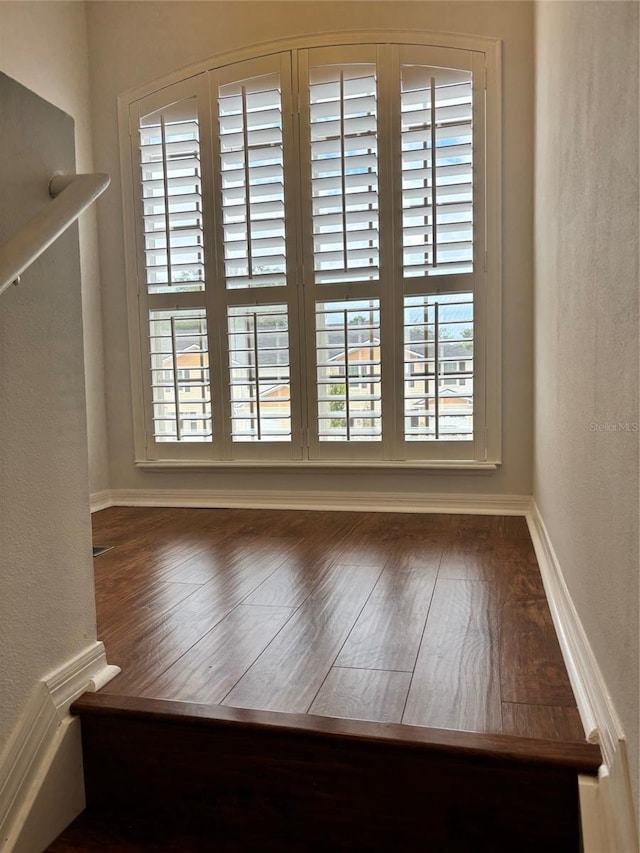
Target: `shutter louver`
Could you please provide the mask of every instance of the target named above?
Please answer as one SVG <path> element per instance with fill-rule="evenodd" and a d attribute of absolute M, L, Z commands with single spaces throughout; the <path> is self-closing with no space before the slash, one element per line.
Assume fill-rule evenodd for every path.
<path fill-rule="evenodd" d="M 473 272 L 473 217 L 472 82 L 471 72 L 403 64 L 401 71 L 402 230 L 403 238 L 403 270 L 406 277 Z"/>
<path fill-rule="evenodd" d="M 311 181 L 314 267 L 316 284 L 379 280 L 379 264 L 377 97 L 376 69 L 374 64 L 363 63 L 356 65 L 314 67 L 310 69 L 310 115 Z"/>
<path fill-rule="evenodd" d="M 286 285 L 285 211 L 283 134 L 280 74 L 273 73 L 219 86 L 218 107 L 222 217 L 225 282 L 228 289 Z"/>
<path fill-rule="evenodd" d="M 140 163 L 142 186 L 146 280 L 149 293 L 199 291 L 204 289 L 204 262 L 199 133 L 196 98 L 189 98 L 166 107 L 142 118 L 140 124 Z"/>

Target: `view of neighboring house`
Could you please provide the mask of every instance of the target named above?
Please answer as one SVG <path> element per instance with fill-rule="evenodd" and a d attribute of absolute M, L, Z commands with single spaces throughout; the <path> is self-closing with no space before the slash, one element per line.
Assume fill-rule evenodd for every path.
<path fill-rule="evenodd" d="M 463 436 L 472 432 L 473 404 L 473 362 L 471 341 L 457 342 L 441 341 L 437 349 L 432 341 L 416 340 L 404 348 L 405 434 L 409 440 L 435 435 L 437 422 L 439 435 Z M 349 329 L 347 349 L 332 331 L 325 332 L 322 363 L 317 363 L 318 413 L 321 437 L 326 441 L 352 434 L 375 438 L 381 432 L 381 351 L 379 339 L 365 329 Z M 290 384 L 288 377 L 287 332 L 258 331 L 257 346 L 238 351 L 232 366 L 231 402 L 234 441 L 250 440 L 257 434 L 259 421 L 262 433 L 274 440 L 289 438 L 291 429 Z M 183 349 L 162 357 L 162 369 L 156 372 L 155 417 L 159 437 L 174 440 L 178 429 L 183 439 L 200 438 L 211 433 L 210 421 L 209 354 L 201 342 L 191 342 L 186 338 Z"/>

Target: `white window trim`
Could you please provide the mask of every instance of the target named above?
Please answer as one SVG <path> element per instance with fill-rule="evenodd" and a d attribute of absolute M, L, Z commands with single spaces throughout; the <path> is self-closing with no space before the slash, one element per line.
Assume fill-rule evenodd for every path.
<path fill-rule="evenodd" d="M 487 37 L 394 30 L 370 30 L 353 33 L 336 33 L 287 39 L 224 53 L 174 72 L 160 79 L 122 93 L 118 99 L 121 174 L 129 335 L 131 350 L 132 411 L 135 447 L 135 465 L 143 469 L 187 468 L 191 470 L 232 467 L 261 469 L 334 468 L 475 471 L 493 471 L 501 464 L 502 378 L 502 242 L 501 238 L 502 186 L 502 96 L 501 41 Z M 207 71 L 211 71 L 227 65 L 282 51 L 385 42 L 401 45 L 454 48 L 483 53 L 485 58 L 485 145 L 491 156 L 485 158 L 485 214 L 486 219 L 485 274 L 486 286 L 476 304 L 474 322 L 479 333 L 475 341 L 475 372 L 485 396 L 476 395 L 476 404 L 484 409 L 484 435 L 475 434 L 476 460 L 425 459 L 396 462 L 385 460 L 196 460 L 189 456 L 189 445 L 184 446 L 184 458 L 172 448 L 171 458 L 148 459 L 147 449 L 145 405 L 146 396 L 143 353 L 148 341 L 141 338 L 138 305 L 138 248 L 136 244 L 136 208 L 133 191 L 135 166 L 130 155 L 132 134 L 137 133 L 137 128 L 130 128 L 130 106 L 136 101 L 156 93 L 161 97 L 163 89 Z"/>

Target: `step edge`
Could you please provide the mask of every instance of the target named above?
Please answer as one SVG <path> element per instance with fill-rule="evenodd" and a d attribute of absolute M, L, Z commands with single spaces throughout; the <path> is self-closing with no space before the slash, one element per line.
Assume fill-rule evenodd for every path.
<path fill-rule="evenodd" d="M 222 727 L 256 729 L 285 735 L 337 740 L 346 739 L 404 748 L 450 754 L 457 757 L 501 763 L 551 767 L 588 775 L 596 775 L 602 762 L 600 748 L 591 743 L 534 739 L 498 733 L 494 734 L 335 718 L 211 705 L 170 700 L 96 693 L 88 693 L 79 698 L 71 707 L 71 712 L 82 717 L 116 716 L 128 720 L 152 720 L 170 725 L 187 725 L 191 727 Z"/>

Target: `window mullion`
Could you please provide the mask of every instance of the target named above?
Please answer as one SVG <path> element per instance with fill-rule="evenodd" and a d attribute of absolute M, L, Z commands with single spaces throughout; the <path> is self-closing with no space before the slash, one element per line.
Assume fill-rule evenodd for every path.
<path fill-rule="evenodd" d="M 305 377 L 307 354 L 305 343 L 307 339 L 304 306 L 304 292 L 302 276 L 303 262 L 302 202 L 300 195 L 300 138 L 298 50 L 282 54 L 281 63 L 283 119 L 283 145 L 285 184 L 285 229 L 287 245 L 287 286 L 290 334 L 289 338 L 290 356 L 291 436 L 293 458 L 299 459 L 306 458 L 307 452 L 304 436 L 308 434 L 308 418 L 306 398 L 308 387 Z"/>
<path fill-rule="evenodd" d="M 309 51 L 301 50 L 296 53 L 297 147 L 298 164 L 299 242 L 299 303 L 305 332 L 304 339 L 300 341 L 300 348 L 304 353 L 302 373 L 305 392 L 303 421 L 304 427 L 304 453 L 311 459 L 317 458 L 319 449 L 317 433 L 317 413 L 315 334 L 315 295 L 313 249 L 313 227 L 311 185 L 311 148 L 309 90 Z"/>
<path fill-rule="evenodd" d="M 402 317 L 401 258 L 397 255 L 400 244 L 395 233 L 401 225 L 398 221 L 398 185 L 401 179 L 400 156 L 397 140 L 399 133 L 399 89 L 398 50 L 393 44 L 378 47 L 378 71 L 379 117 L 378 122 L 380 219 L 383 224 L 380 230 L 380 248 L 381 348 L 381 380 L 383 403 L 383 444 L 385 460 L 402 459 L 402 422 L 400 414 L 402 406 L 402 375 L 398 375 L 402 360 Z"/>
<path fill-rule="evenodd" d="M 437 441 L 440 437 L 440 335 L 439 312 L 439 304 L 437 301 L 434 306 L 434 320 L 433 324 L 434 328 L 434 369 L 433 374 L 434 396 L 435 437 Z"/>
<path fill-rule="evenodd" d="M 221 237 L 221 178 L 219 166 L 219 136 L 217 124 L 217 74 L 211 71 L 207 76 L 207 121 L 202 123 L 205 127 L 208 157 L 203 158 L 203 202 L 205 218 L 209 225 L 205 230 L 205 239 L 208 250 L 207 283 L 205 294 L 209 333 L 210 363 L 210 378 L 213 402 L 212 413 L 214 436 L 213 452 L 216 459 L 232 459 L 229 437 L 228 420 L 228 386 L 226 381 L 227 363 L 225 318 L 226 314 L 224 287 L 224 249 Z"/>
<path fill-rule="evenodd" d="M 497 402 L 490 402 L 489 397 L 500 400 L 500 364 L 496 364 L 493 370 L 494 380 L 490 385 L 487 378 L 488 360 L 490 356 L 489 343 L 491 339 L 491 351 L 499 355 L 501 338 L 499 300 L 493 305 L 489 301 L 497 289 L 488 287 L 488 272 L 486 267 L 488 247 L 487 234 L 487 203 L 486 180 L 474 182 L 474 231 L 473 235 L 474 251 L 474 388 L 474 423 L 475 459 L 486 460 L 488 455 L 487 438 L 487 425 L 488 413 L 497 410 Z M 473 85 L 474 160 L 486 177 L 486 56 L 475 51 L 472 55 Z M 494 437 L 499 434 L 499 424 L 491 431 Z"/>

